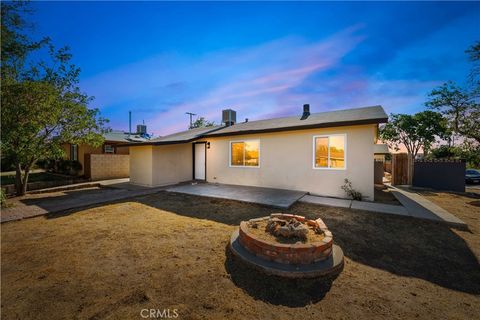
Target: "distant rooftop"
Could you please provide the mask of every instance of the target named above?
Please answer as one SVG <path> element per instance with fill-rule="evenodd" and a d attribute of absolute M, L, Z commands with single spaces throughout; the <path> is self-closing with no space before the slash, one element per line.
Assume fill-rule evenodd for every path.
<path fill-rule="evenodd" d="M 109 132 L 108 132 L 103 135 L 106 141 L 119 142 L 126 142 L 124 143 L 133 142 L 146 142 L 150 140 L 138 134 L 134 133 L 130 134 L 127 132 L 122 131 L 118 130 L 114 130 Z"/>

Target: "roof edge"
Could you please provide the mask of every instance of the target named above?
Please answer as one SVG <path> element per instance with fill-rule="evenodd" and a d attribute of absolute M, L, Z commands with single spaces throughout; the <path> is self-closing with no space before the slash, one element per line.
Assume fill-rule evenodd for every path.
<path fill-rule="evenodd" d="M 337 127 L 346 126 L 356 125 L 377 124 L 384 123 L 388 122 L 388 117 L 386 118 L 381 118 L 361 120 L 345 121 L 325 123 L 306 125 L 275 128 L 266 129 L 250 130 L 246 130 L 228 133 L 206 134 L 205 137 L 213 137 L 228 136 L 245 135 L 263 133 L 265 133 L 291 131 L 303 130 L 321 128 Z"/>
<path fill-rule="evenodd" d="M 121 144 L 121 146 L 129 146 L 164 145 L 188 143 L 197 140 L 204 138 L 215 137 L 229 136 L 246 135 L 262 133 L 266 133 L 279 132 L 303 130 L 321 128 L 337 127 L 357 125 L 377 124 L 384 123 L 388 122 L 388 117 L 379 118 L 362 120 L 345 121 L 325 123 L 306 125 L 285 127 L 268 129 L 248 130 L 226 133 L 213 133 L 219 130 L 223 128 L 223 127 L 210 131 L 209 131 L 194 138 L 186 140 L 166 141 L 148 142 L 144 142 Z"/>

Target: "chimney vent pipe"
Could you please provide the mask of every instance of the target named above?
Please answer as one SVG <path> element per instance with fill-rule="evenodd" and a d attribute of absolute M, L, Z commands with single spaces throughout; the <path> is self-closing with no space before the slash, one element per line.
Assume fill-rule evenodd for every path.
<path fill-rule="evenodd" d="M 304 104 L 303 107 L 303 112 L 302 116 L 300 120 L 304 120 L 308 118 L 310 115 L 310 105 L 308 104 Z"/>

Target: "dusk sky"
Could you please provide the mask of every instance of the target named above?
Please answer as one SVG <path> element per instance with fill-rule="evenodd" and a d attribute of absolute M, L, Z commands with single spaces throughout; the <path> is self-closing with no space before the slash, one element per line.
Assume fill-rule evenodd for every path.
<path fill-rule="evenodd" d="M 104 116 L 110 119 L 110 128 L 128 130 L 128 110 L 133 111 L 133 125 L 144 121 L 154 135 L 163 135 L 188 128 L 188 117 L 185 112 L 193 112 L 219 123 L 222 108 L 236 109 L 238 120 L 300 115 L 303 103 L 309 103 L 313 112 L 381 104 L 388 113 L 411 113 L 422 110 L 428 91 L 448 80 L 465 83 L 470 67 L 465 50 L 480 38 L 480 3 L 412 2 L 380 3 L 342 2 L 262 3 L 100 2 L 34 2 L 35 13 L 30 17 L 36 24 L 35 35 L 49 35 L 57 46 L 68 45 L 74 56 L 73 62 L 81 68 L 81 89 L 96 98 L 91 106 L 99 108 Z"/>

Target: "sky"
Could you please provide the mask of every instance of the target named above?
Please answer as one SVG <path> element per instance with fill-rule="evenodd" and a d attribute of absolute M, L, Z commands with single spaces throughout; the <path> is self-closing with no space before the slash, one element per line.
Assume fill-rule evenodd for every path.
<path fill-rule="evenodd" d="M 69 45 L 74 63 L 81 68 L 80 88 L 95 99 L 90 106 L 100 109 L 102 115 L 110 120 L 111 129 L 128 130 L 128 112 L 132 110 L 132 126 L 144 122 L 153 135 L 164 135 L 189 128 L 189 119 L 185 112 L 191 112 L 220 124 L 222 108 L 236 109 L 238 121 L 300 115 L 303 104 L 310 103 L 311 112 L 318 112 L 382 104 L 387 113 L 413 113 L 423 110 L 429 91 L 448 80 L 465 83 L 470 66 L 465 50 L 480 38 L 480 2 L 279 2 L 201 2 L 32 2 L 34 13 L 29 17 L 36 26 L 31 36 L 49 35 L 57 46 Z"/>

